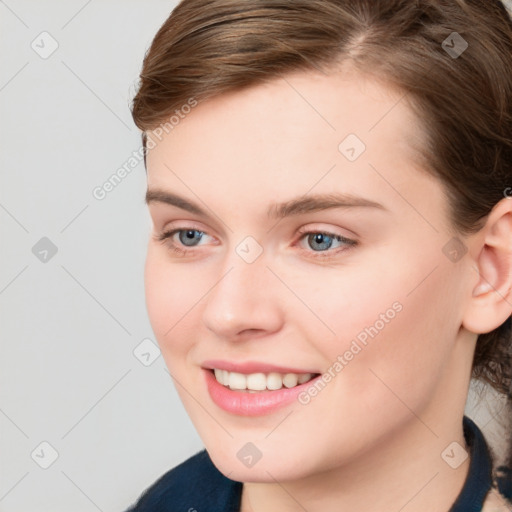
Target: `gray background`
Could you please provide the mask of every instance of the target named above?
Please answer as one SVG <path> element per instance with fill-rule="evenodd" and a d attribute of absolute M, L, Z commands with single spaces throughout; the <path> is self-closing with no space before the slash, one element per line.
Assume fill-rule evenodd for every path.
<path fill-rule="evenodd" d="M 144 53 L 176 2 L 157 0 L 80 0 L 56 1 L 0 0 L 0 336 L 0 512 L 102 512 L 123 510 L 161 474 L 203 447 L 183 409 L 155 344 L 144 305 L 143 268 L 150 221 L 144 204 L 145 174 L 142 161 L 102 200 L 95 199 L 91 191 L 102 184 L 140 148 L 140 135 L 129 113 Z M 500 428 L 485 404 L 478 408 L 472 398 L 467 410 L 494 443 Z"/>

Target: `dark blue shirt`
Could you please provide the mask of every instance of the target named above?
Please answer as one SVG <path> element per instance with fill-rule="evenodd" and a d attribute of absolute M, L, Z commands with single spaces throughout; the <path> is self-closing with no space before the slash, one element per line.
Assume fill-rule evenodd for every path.
<path fill-rule="evenodd" d="M 136 504 L 126 512 L 239 512 L 243 483 L 227 479 L 213 464 L 206 450 L 202 450 L 165 474 L 149 488 L 144 493 Z M 470 451 L 470 465 L 468 474 L 463 488 L 449 512 L 480 512 L 486 497 L 492 485 L 492 462 L 488 447 L 482 433 L 474 422 L 465 416 L 463 420 L 464 435 Z"/>

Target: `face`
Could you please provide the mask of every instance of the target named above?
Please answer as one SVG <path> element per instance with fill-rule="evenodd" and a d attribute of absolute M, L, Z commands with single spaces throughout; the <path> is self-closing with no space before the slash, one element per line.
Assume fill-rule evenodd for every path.
<path fill-rule="evenodd" d="M 219 96 L 199 104 L 167 134 L 148 133 L 157 145 L 147 154 L 149 205 L 153 225 L 145 268 L 146 300 L 151 324 L 183 403 L 216 466 L 232 479 L 246 481 L 291 480 L 351 463 L 418 423 L 411 410 L 433 427 L 446 412 L 442 397 L 459 391 L 453 379 L 460 379 L 458 336 L 468 286 L 464 267 L 447 256 L 453 245 L 442 184 L 421 169 L 412 147 L 422 141 L 420 126 L 402 97 L 387 86 L 342 68 L 328 74 L 296 73 L 270 83 Z"/>

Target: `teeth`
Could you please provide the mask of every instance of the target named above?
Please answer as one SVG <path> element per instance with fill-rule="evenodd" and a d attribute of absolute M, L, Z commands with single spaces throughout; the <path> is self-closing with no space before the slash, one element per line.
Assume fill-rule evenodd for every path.
<path fill-rule="evenodd" d="M 257 373 L 251 374 L 246 376 L 246 389 L 257 391 L 265 390 L 267 385 L 267 379 L 264 373 Z"/>
<path fill-rule="evenodd" d="M 314 376 L 311 373 L 299 374 L 290 373 L 284 374 L 273 372 L 267 374 L 261 373 L 248 374 L 248 375 L 236 372 L 231 372 L 224 370 L 214 369 L 214 374 L 217 381 L 221 384 L 228 387 L 233 390 L 247 390 L 250 392 L 254 392 L 266 390 L 277 390 L 283 387 L 291 388 L 309 381 Z"/>
<path fill-rule="evenodd" d="M 228 384 L 231 390 L 232 389 L 241 390 L 246 389 L 246 379 L 244 375 L 239 373 L 234 372 L 230 372 L 229 375 L 229 384 Z"/>
<path fill-rule="evenodd" d="M 311 374 L 307 373 L 309 374 L 302 374 L 298 376 L 298 384 L 301 384 L 306 382 L 311 379 Z"/>
<path fill-rule="evenodd" d="M 288 388 L 294 387 L 297 385 L 298 381 L 298 375 L 296 374 L 290 374 L 292 373 L 284 375 L 283 379 L 283 385 Z"/>
<path fill-rule="evenodd" d="M 277 390 L 282 388 L 283 386 L 283 378 L 281 374 L 275 373 L 270 373 L 267 377 L 267 388 L 270 390 Z"/>

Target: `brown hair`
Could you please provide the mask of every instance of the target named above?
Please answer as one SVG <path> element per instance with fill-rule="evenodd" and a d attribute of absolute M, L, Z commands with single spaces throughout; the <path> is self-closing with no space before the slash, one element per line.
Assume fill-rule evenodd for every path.
<path fill-rule="evenodd" d="M 504 191 L 512 185 L 512 22 L 503 4 L 496 0 L 251 0 L 182 0 L 160 28 L 144 58 L 139 89 L 133 101 L 132 112 L 135 123 L 143 132 L 144 149 L 148 140 L 145 131 L 153 130 L 194 98 L 198 101 L 277 78 L 290 71 L 327 70 L 347 59 L 360 71 L 384 80 L 404 93 L 426 132 L 427 143 L 421 148 L 427 170 L 440 179 L 450 200 L 452 225 L 456 232 L 467 234 L 479 231 L 491 209 L 504 197 Z M 512 375 L 510 317 L 501 327 L 478 337 L 473 366 L 473 377 L 489 383 L 501 393 L 509 395 Z M 460 55 L 452 53 L 456 41 Z"/>

